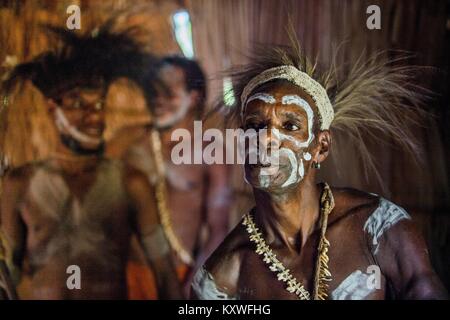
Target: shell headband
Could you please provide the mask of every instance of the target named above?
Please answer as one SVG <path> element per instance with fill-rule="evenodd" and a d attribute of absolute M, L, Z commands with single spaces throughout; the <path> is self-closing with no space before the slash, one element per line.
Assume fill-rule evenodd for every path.
<path fill-rule="evenodd" d="M 242 118 L 245 110 L 248 97 L 253 90 L 260 85 L 275 79 L 284 79 L 296 85 L 304 90 L 314 101 L 318 108 L 320 128 L 322 130 L 328 130 L 334 117 L 334 110 L 325 89 L 315 80 L 305 73 L 290 65 L 285 65 L 268 69 L 251 79 L 244 89 L 241 98 L 241 104 L 242 108 L 241 113 Z"/>

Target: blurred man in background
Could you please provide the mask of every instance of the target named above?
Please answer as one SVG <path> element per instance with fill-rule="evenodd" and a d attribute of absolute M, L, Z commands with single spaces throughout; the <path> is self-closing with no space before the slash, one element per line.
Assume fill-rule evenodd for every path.
<path fill-rule="evenodd" d="M 153 117 L 153 123 L 147 126 L 129 127 L 118 133 L 108 146 L 108 155 L 124 158 L 127 163 L 145 172 L 152 184 L 156 186 L 159 212 L 161 221 L 172 248 L 179 278 L 188 288 L 192 272 L 197 269 L 224 238 L 228 230 L 230 195 L 228 187 L 227 168 L 223 165 L 185 164 L 175 165 L 171 159 L 171 150 L 179 141 L 172 141 L 172 135 L 176 130 L 183 129 L 190 131 L 192 146 L 194 139 L 203 139 L 194 135 L 194 120 L 200 120 L 205 108 L 206 96 L 206 86 L 204 74 L 197 62 L 182 57 L 170 56 L 162 60 L 158 73 L 160 84 L 154 100 L 150 99 L 145 79 L 142 86 Z M 138 286 L 143 282 L 136 280 L 147 272 L 133 263 L 129 275 L 129 282 Z M 130 290 L 132 292 L 153 291 L 149 288 L 145 290 L 140 289 Z M 144 298 L 136 294 L 130 298 Z"/>
<path fill-rule="evenodd" d="M 17 65 L 11 72 L 3 88 L 7 92 L 11 92 L 18 82 L 30 81 L 46 98 L 48 112 L 59 138 L 56 150 L 47 160 L 31 163 L 9 171 L 4 180 L 0 208 L 2 244 L 5 248 L 5 260 L 20 297 L 26 299 L 122 299 L 127 297 L 126 275 L 125 270 L 129 250 L 130 236 L 135 233 L 143 250 L 146 261 L 155 272 L 156 284 L 161 298 L 181 298 L 181 293 L 170 255 L 169 245 L 159 224 L 152 186 L 141 172 L 118 161 L 103 158 L 105 118 L 104 102 L 110 83 L 117 77 L 127 75 L 132 68 L 129 64 L 126 69 L 119 70 L 125 61 L 139 63 L 142 57 L 137 44 L 124 33 L 111 33 L 107 26 L 81 36 L 67 30 L 56 28 L 50 28 L 62 41 L 62 45 L 55 50 L 46 52 L 29 62 Z"/>

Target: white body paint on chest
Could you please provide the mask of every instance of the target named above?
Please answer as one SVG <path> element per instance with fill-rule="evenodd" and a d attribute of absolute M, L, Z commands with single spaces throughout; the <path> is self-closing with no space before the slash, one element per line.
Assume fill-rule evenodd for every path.
<path fill-rule="evenodd" d="M 375 290 L 368 285 L 370 275 L 363 272 L 359 270 L 357 270 L 352 273 L 345 279 L 342 282 L 331 294 L 331 298 L 334 300 L 362 300 L 366 298 L 371 292 Z"/>
<path fill-rule="evenodd" d="M 193 290 L 197 296 L 201 300 L 237 300 L 237 297 L 231 297 L 227 294 L 223 292 L 218 289 L 211 274 L 202 266 L 196 273 L 194 277 L 191 285 Z"/>
<path fill-rule="evenodd" d="M 380 239 L 384 233 L 386 231 L 400 221 L 404 219 L 411 219 L 410 215 L 402 208 L 387 200 L 383 198 L 380 198 L 380 202 L 378 207 L 371 215 L 367 220 L 364 226 L 363 230 L 369 233 L 372 239 L 372 244 L 374 247 L 373 254 L 377 254 L 379 247 L 379 243 Z"/>

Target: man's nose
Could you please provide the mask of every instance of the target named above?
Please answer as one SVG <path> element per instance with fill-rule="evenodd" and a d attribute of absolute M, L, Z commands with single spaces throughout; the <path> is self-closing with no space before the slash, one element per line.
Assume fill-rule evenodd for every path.
<path fill-rule="evenodd" d="M 85 116 L 84 119 L 87 123 L 95 123 L 102 122 L 104 119 L 104 112 L 103 108 L 99 108 L 95 106 L 95 104 L 91 105 L 90 105 L 85 112 Z"/>
<path fill-rule="evenodd" d="M 260 146 L 264 148 L 268 151 L 277 150 L 280 148 L 281 143 L 280 134 L 279 130 L 271 126 L 267 126 L 269 127 L 267 128 L 260 137 Z"/>

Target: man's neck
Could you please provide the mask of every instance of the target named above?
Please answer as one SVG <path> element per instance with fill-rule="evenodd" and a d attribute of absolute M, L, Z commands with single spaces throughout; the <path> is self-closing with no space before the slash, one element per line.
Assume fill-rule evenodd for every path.
<path fill-rule="evenodd" d="M 172 149 L 172 146 L 179 142 L 175 141 L 172 141 L 171 137 L 173 132 L 178 129 L 186 129 L 191 133 L 191 137 L 194 138 L 194 124 L 195 118 L 194 113 L 190 112 L 182 119 L 171 127 L 160 130 L 160 134 L 162 146 L 163 150 L 167 151 Z M 168 154 L 170 157 L 170 152 Z"/>
<path fill-rule="evenodd" d="M 279 241 L 286 245 L 290 250 L 299 252 L 306 242 L 309 237 L 317 227 L 319 218 L 319 209 L 320 187 L 315 184 L 313 179 L 309 179 L 299 184 L 296 189 L 292 189 L 280 195 L 271 194 L 260 190 L 254 189 L 254 193 L 257 213 L 256 218 L 258 224 L 264 227 L 268 243 Z"/>
<path fill-rule="evenodd" d="M 75 174 L 91 170 L 95 168 L 101 158 L 100 154 L 83 155 L 75 152 L 69 148 L 62 144 L 58 144 L 56 150 L 57 151 L 53 153 L 52 158 L 63 171 L 70 174 Z"/>

